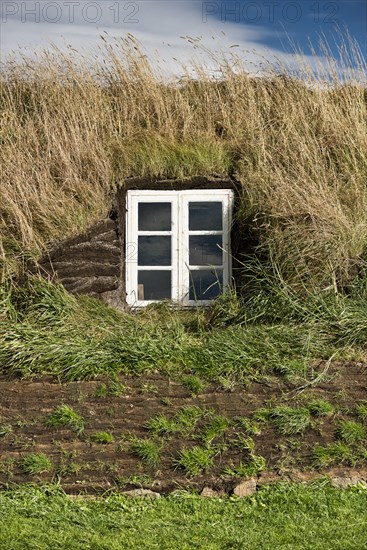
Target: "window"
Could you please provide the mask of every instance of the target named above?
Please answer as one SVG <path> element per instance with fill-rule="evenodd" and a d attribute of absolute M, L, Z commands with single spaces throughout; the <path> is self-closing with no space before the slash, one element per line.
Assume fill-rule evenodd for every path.
<path fill-rule="evenodd" d="M 204 304 L 209 303 L 218 296 L 229 283 L 231 274 L 230 235 L 233 194 L 231 190 L 208 189 L 185 191 L 128 191 L 127 196 L 126 269 L 126 281 L 127 303 L 132 306 L 144 306 L 152 302 L 167 299 L 189 306 L 199 303 Z"/>

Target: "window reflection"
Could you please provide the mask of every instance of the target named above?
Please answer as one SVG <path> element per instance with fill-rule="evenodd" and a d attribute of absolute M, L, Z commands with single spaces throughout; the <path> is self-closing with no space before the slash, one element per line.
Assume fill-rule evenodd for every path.
<path fill-rule="evenodd" d="M 138 265 L 143 266 L 166 266 L 171 265 L 171 236 L 138 236 Z"/>
<path fill-rule="evenodd" d="M 213 230 L 222 231 L 222 202 L 210 201 L 212 202 L 189 202 L 189 230 Z"/>
<path fill-rule="evenodd" d="M 208 265 L 222 265 L 223 259 L 223 253 L 220 247 L 222 247 L 222 236 L 212 235 L 202 235 L 198 236 L 189 236 L 189 261 L 190 265 L 195 265 L 199 266 Z"/>
<path fill-rule="evenodd" d="M 190 271 L 190 280 L 189 299 L 194 301 L 201 300 L 212 300 L 216 298 L 221 294 L 223 285 L 223 273 L 221 270 L 217 271 L 211 270 L 201 270 L 193 271 Z"/>
<path fill-rule="evenodd" d="M 171 271 L 158 271 L 151 270 L 147 271 L 138 271 L 138 300 L 142 301 L 153 300 L 171 299 Z"/>
<path fill-rule="evenodd" d="M 138 231 L 171 231 L 171 203 L 160 203 L 156 202 L 154 203 L 139 203 L 138 208 Z"/>

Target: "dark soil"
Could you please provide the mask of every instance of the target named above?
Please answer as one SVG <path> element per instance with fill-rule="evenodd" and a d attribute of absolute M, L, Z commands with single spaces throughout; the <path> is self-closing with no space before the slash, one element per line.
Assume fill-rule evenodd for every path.
<path fill-rule="evenodd" d="M 231 463 L 246 462 L 248 453 L 234 443 L 235 428 L 229 428 L 221 441 L 227 443 L 229 448 L 215 457 L 215 465 L 209 473 L 191 477 L 176 466 L 174 461 L 180 449 L 200 444 L 197 431 L 187 437 L 175 436 L 164 439 L 160 465 L 154 469 L 148 467 L 129 450 L 128 437 L 132 435 L 142 438 L 152 438 L 145 423 L 160 412 L 170 417 L 180 408 L 193 405 L 212 409 L 230 419 L 252 416 L 259 408 L 269 404 L 278 405 L 302 406 L 309 400 L 321 397 L 334 405 L 336 412 L 329 417 L 316 418 L 302 436 L 282 436 L 270 422 L 261 424 L 261 434 L 253 436 L 256 455 L 261 455 L 266 459 L 267 471 L 264 477 L 274 475 L 292 475 L 293 471 L 313 472 L 310 452 L 315 443 L 324 445 L 334 441 L 337 423 L 342 418 L 363 422 L 355 416 L 355 406 L 367 399 L 367 365 L 359 363 L 332 363 L 326 370 L 323 363 L 317 367 L 320 373 L 327 371 L 318 384 L 300 387 L 279 378 L 252 383 L 247 387 L 237 385 L 229 391 L 213 384 L 206 387 L 200 395 L 193 397 L 181 383 L 160 375 L 137 377 L 121 376 L 118 381 L 125 386 L 124 394 L 117 396 L 108 394 L 98 397 L 102 384 L 110 385 L 111 381 L 105 378 L 61 385 L 49 379 L 15 380 L 0 376 L 0 427 L 12 425 L 12 432 L 0 437 L 0 483 L 4 486 L 26 482 L 44 482 L 59 479 L 67 492 L 102 491 L 114 488 L 128 489 L 141 486 L 161 492 L 190 487 L 199 489 L 206 485 L 219 489 L 230 489 L 238 481 L 232 477 L 223 475 L 224 468 Z M 47 417 L 59 404 L 68 404 L 85 419 L 85 431 L 79 436 L 69 428 L 52 428 L 44 426 Z M 19 465 L 22 458 L 32 453 L 44 453 L 53 461 L 53 471 L 32 477 L 23 474 Z M 113 434 L 114 442 L 105 445 L 91 442 L 90 435 L 100 430 Z M 359 464 L 360 469 L 367 466 L 365 462 Z"/>

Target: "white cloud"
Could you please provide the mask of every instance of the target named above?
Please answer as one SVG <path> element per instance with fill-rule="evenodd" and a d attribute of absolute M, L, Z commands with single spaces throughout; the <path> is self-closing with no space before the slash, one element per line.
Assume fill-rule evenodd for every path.
<path fill-rule="evenodd" d="M 244 60 L 244 64 L 250 72 L 256 72 L 259 68 L 262 56 L 270 61 L 275 54 L 286 62 L 292 62 L 293 58 L 290 54 L 279 54 L 279 50 L 272 50 L 261 45 L 270 39 L 279 38 L 279 42 L 288 40 L 285 31 L 281 33 L 266 25 L 222 21 L 218 18 L 210 17 L 204 22 L 202 12 L 202 2 L 192 1 L 143 1 L 137 0 L 132 2 L 107 0 L 96 2 L 82 0 L 77 2 L 63 1 L 51 2 L 44 0 L 40 2 L 2 2 L 3 18 L 9 11 L 18 9 L 16 14 L 8 16 L 2 25 L 1 47 L 4 56 L 13 51 L 29 52 L 41 50 L 51 43 L 63 48 L 68 44 L 78 50 L 89 51 L 96 49 L 101 43 L 100 35 L 107 32 L 111 40 L 125 36 L 129 32 L 136 37 L 149 55 L 157 54 L 170 74 L 179 71 L 178 65 L 182 63 L 189 64 L 192 58 L 198 59 L 212 67 L 207 49 L 214 52 L 233 51 Z M 201 48 L 195 49 L 184 36 L 200 37 Z M 35 16 L 21 9 L 26 3 L 28 10 L 39 4 L 37 15 L 39 22 L 35 22 Z M 101 18 L 95 23 L 90 23 L 98 14 Z M 60 17 L 59 21 L 50 23 L 56 16 Z"/>

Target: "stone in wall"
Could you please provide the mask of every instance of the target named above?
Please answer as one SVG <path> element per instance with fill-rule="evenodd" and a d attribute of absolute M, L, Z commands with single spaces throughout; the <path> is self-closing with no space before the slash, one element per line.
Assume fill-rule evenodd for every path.
<path fill-rule="evenodd" d="M 87 294 L 98 297 L 108 302 L 112 302 L 117 305 L 116 298 L 113 294 L 117 292 L 119 287 L 121 278 L 122 246 L 120 240 L 117 220 L 108 218 L 93 225 L 85 233 L 64 241 L 52 248 L 42 257 L 33 271 L 38 271 L 42 276 L 59 280 L 67 290 L 74 294 Z"/>

